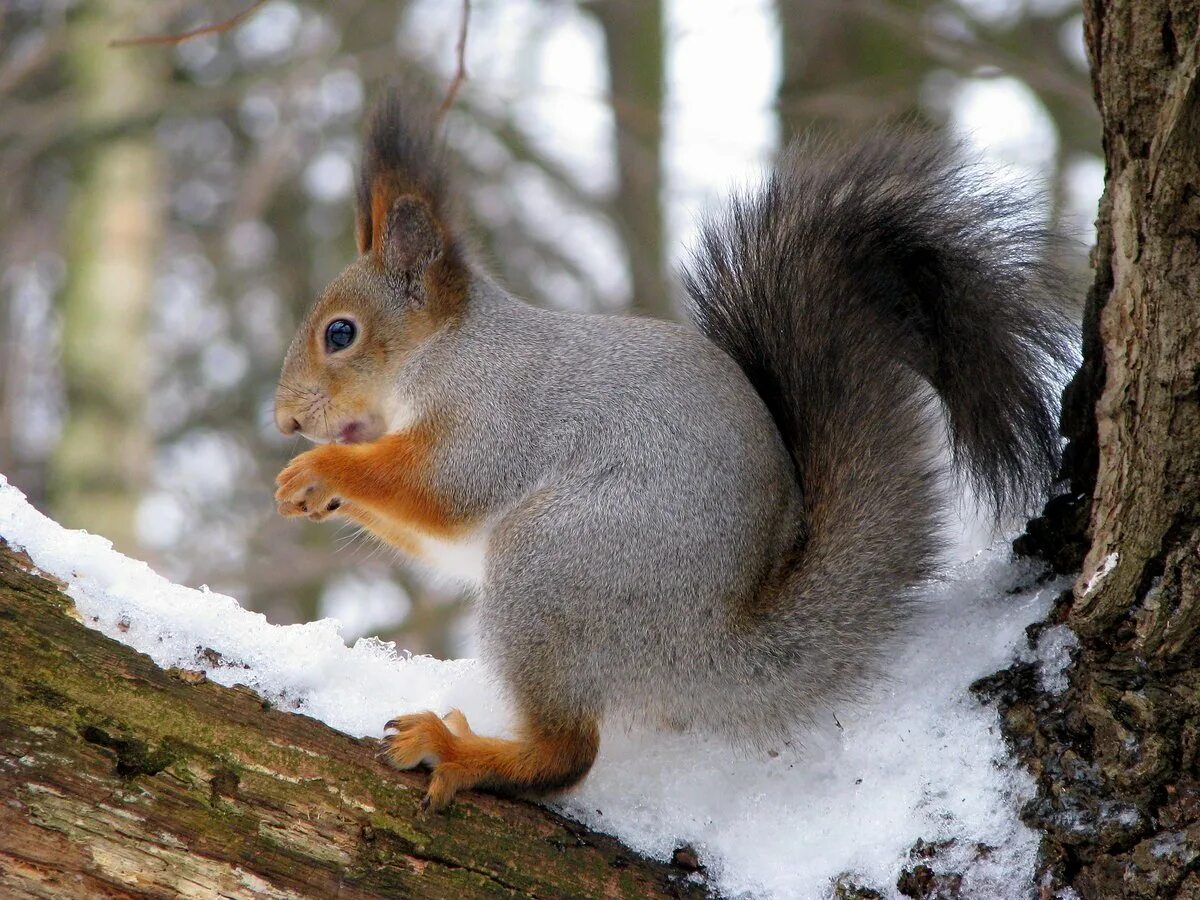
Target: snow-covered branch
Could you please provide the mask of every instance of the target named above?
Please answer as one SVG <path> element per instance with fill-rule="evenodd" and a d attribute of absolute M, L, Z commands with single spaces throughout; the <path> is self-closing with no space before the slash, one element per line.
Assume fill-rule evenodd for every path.
<path fill-rule="evenodd" d="M 419 816 L 420 776 L 388 770 L 376 759 L 374 741 L 350 737 L 307 716 L 284 713 L 250 689 L 216 684 L 255 676 L 248 663 L 226 659 L 210 646 L 194 646 L 190 667 L 161 669 L 150 658 L 83 625 L 97 625 L 97 610 L 80 612 L 55 581 L 34 572 L 31 557 L 0 544 L 0 896 L 172 896 L 252 898 L 413 896 L 462 898 L 508 896 L 703 896 L 703 889 L 681 867 L 645 860 L 618 844 L 534 805 L 479 795 L 464 796 L 449 816 Z M 84 556 L 68 592 L 82 598 L 78 583 L 104 577 L 132 588 L 148 574 L 120 564 L 101 573 L 101 558 Z M 191 639 L 159 622 L 162 643 Z M 0 532 L 12 538 L 11 493 Z M 130 618 L 115 627 L 143 630 L 148 623 Z M 313 661 L 300 655 L 291 661 L 297 672 Z"/>
<path fill-rule="evenodd" d="M 510 725 L 509 709 L 480 663 L 410 656 L 373 638 L 346 645 L 334 620 L 278 627 L 225 595 L 174 585 L 93 535 L 65 530 L 33 509 L 16 489 L 0 481 L 0 537 L 25 549 L 41 572 L 60 580 L 85 625 L 149 656 L 148 660 L 67 622 L 61 596 L 30 600 L 8 594 L 5 629 L 28 629 L 5 639 L 6 671 L 40 698 L 17 717 L 26 724 L 8 737 L 44 761 L 63 755 L 92 772 L 129 757 L 148 760 L 168 780 L 137 778 L 120 788 L 120 796 L 163 790 L 210 801 L 214 810 L 249 812 L 221 794 L 225 767 L 257 798 L 273 797 L 279 808 L 255 828 L 290 846 L 316 840 L 307 850 L 345 873 L 369 848 L 349 832 L 392 830 L 428 848 L 443 840 L 465 849 L 482 833 L 461 823 L 489 820 L 493 829 L 532 828 L 559 844 L 580 828 L 537 808 L 472 796 L 445 820 L 411 823 L 423 776 L 389 772 L 374 761 L 372 749 L 388 718 L 402 712 L 461 707 L 480 732 L 503 734 Z M 961 566 L 953 580 L 927 589 L 924 629 L 893 661 L 892 680 L 860 707 L 848 707 L 788 745 L 761 752 L 738 750 L 697 735 L 659 735 L 611 724 L 595 769 L 578 789 L 553 801 L 554 809 L 585 826 L 614 835 L 636 852 L 661 860 L 698 858 L 710 888 L 726 895 L 819 896 L 838 881 L 890 892 L 918 866 L 955 874 L 982 897 L 1025 896 L 1038 838 L 1018 820 L 1018 808 L 1033 793 L 1030 778 L 1008 758 L 993 711 L 970 695 L 971 682 L 1009 663 L 1022 646 L 1024 627 L 1044 615 L 1058 589 L 998 551 L 986 551 Z M 529 834 L 515 831 L 506 838 L 510 861 L 495 856 L 487 877 L 511 878 L 531 864 L 521 846 Z M 13 647 L 34 641 L 44 628 L 69 637 L 37 668 Z M 45 797 L 26 778 L 22 803 Z M 246 840 L 236 815 L 227 840 Z M 97 796 L 85 793 L 72 800 L 81 809 Z M 158 813 L 149 819 L 174 834 Z M 680 888 L 703 882 L 696 873 Z"/>

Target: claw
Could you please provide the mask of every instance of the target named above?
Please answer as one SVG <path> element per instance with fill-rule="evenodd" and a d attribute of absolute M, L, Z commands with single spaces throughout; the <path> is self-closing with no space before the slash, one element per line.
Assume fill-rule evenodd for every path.
<path fill-rule="evenodd" d="M 394 731 L 383 738 L 387 760 L 397 768 L 408 769 L 423 765 L 437 765 L 454 739 L 453 733 L 448 730 L 440 718 L 430 711 L 417 714 L 397 717 L 388 722 L 385 728 Z"/>

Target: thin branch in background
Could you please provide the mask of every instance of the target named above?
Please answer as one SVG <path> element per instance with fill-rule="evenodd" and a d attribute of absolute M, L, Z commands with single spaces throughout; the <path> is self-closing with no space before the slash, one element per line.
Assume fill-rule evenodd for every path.
<path fill-rule="evenodd" d="M 463 0 L 458 38 L 456 47 L 457 61 L 456 71 L 448 87 L 446 95 L 438 111 L 439 121 L 452 107 L 463 82 L 467 79 L 465 60 L 465 54 L 470 12 L 470 0 Z"/>
<path fill-rule="evenodd" d="M 197 37 L 213 34 L 221 34 L 235 27 L 245 20 L 265 4 L 268 0 L 257 0 L 241 12 L 225 20 L 209 25 L 199 27 L 186 32 L 158 35 L 153 35 L 111 40 L 108 45 L 115 48 L 148 45 L 176 45 Z"/>

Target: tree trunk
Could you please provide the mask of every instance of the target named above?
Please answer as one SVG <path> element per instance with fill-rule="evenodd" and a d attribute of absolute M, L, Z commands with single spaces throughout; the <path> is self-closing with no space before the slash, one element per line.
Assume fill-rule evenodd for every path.
<path fill-rule="evenodd" d="M 1094 87 L 1103 122 L 1107 174 L 1094 257 L 1095 278 L 1085 318 L 1084 365 L 1065 397 L 1064 432 L 1072 440 L 1064 467 L 1072 492 L 1052 502 L 1019 547 L 1048 555 L 1060 569 L 1083 568 L 1074 590 L 1064 597 L 1056 615 L 1081 638 L 1069 689 L 1061 698 L 1038 695 L 1027 667 L 1010 670 L 998 684 L 1008 732 L 1039 778 L 1039 796 L 1026 810 L 1027 821 L 1043 830 L 1045 896 L 1068 884 L 1083 898 L 1200 897 L 1200 476 L 1200 32 L 1200 0 L 1094 0 L 1083 7 Z"/>
<path fill-rule="evenodd" d="M 616 154 L 618 181 L 614 211 L 628 256 L 631 276 L 631 312 L 665 318 L 675 317 L 666 268 L 663 203 L 661 195 L 662 173 L 663 113 L 665 86 L 665 44 L 662 0 L 604 0 L 588 6 L 603 29 L 610 84 L 610 100 L 616 131 Z"/>
<path fill-rule="evenodd" d="M 49 477 L 50 501 L 56 519 L 69 526 L 105 534 L 121 552 L 137 555 L 136 510 L 150 464 L 151 440 L 144 416 L 149 372 L 147 325 L 157 245 L 161 232 L 158 157 L 152 133 L 144 133 L 97 141 L 84 149 L 71 207 L 66 250 L 68 281 L 61 300 L 63 327 L 62 366 L 68 406 L 63 433 L 51 463 Z M 165 80 L 154 55 L 111 49 L 107 42 L 135 17 L 143 4 L 129 1 L 93 2 L 84 3 L 69 31 L 71 38 L 68 56 L 88 125 L 104 127 L 138 115 L 151 103 L 153 87 Z"/>
<path fill-rule="evenodd" d="M 811 0 L 776 0 L 775 6 L 780 28 L 782 74 L 776 94 L 782 145 L 809 132 L 860 132 L 883 119 L 917 119 L 920 114 L 917 95 L 932 64 L 919 45 L 889 25 L 864 14 L 856 2 L 815 2 Z M 896 4 L 894 15 L 910 16 L 919 26 L 928 0 L 905 0 Z"/>
<path fill-rule="evenodd" d="M 594 834 L 535 805 L 474 794 L 462 795 L 446 815 L 420 815 L 423 775 L 394 772 L 375 759 L 376 741 L 349 737 L 303 716 L 274 711 L 248 689 L 219 687 L 199 673 L 158 669 L 148 658 L 80 624 L 71 601 L 0 542 L 0 895 L 39 897 L 449 897 L 599 897 L 704 896 L 683 869 L 642 859 L 605 836 Z"/>

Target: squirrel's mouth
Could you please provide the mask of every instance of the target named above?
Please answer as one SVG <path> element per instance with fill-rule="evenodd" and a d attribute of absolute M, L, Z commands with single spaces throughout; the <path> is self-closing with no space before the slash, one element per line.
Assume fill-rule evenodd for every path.
<path fill-rule="evenodd" d="M 353 421 L 341 427 L 334 439 L 334 443 L 345 444 L 351 444 L 367 442 L 374 440 L 379 436 L 374 428 L 361 421 Z"/>

